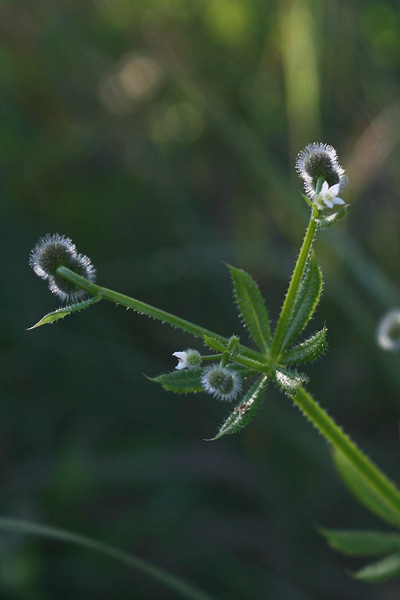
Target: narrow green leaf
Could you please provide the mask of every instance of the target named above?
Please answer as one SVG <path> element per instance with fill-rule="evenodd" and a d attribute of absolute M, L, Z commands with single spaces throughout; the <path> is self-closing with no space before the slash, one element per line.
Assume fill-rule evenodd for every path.
<path fill-rule="evenodd" d="M 304 194 L 303 195 L 300 191 L 300 194 L 306 203 L 310 208 L 315 209 L 315 205 L 309 197 Z"/>
<path fill-rule="evenodd" d="M 303 374 L 299 374 L 297 371 L 293 371 L 288 369 L 277 369 L 273 376 L 275 381 L 280 389 L 287 395 L 291 398 L 296 394 L 300 386 L 306 381 L 307 381 L 307 377 Z"/>
<path fill-rule="evenodd" d="M 291 319 L 283 346 L 283 348 L 287 348 L 290 344 L 294 342 L 310 320 L 317 306 L 322 290 L 322 275 L 313 253 L 310 259 L 308 267 L 303 279 L 293 310 Z"/>
<path fill-rule="evenodd" d="M 351 575 L 355 578 L 370 583 L 378 583 L 400 576 L 400 552 L 392 554 L 378 561 L 369 564 Z"/>
<path fill-rule="evenodd" d="M 252 338 L 261 351 L 266 353 L 270 347 L 271 339 L 270 327 L 267 310 L 262 296 L 257 285 L 251 277 L 244 271 L 228 265 L 233 280 L 235 296 L 240 313 L 247 328 Z"/>
<path fill-rule="evenodd" d="M 340 451 L 334 449 L 332 452 L 334 463 L 343 481 L 351 493 L 356 497 L 359 502 L 384 521 L 400 528 L 400 513 L 395 510 L 387 501 L 384 495 L 381 494 L 379 490 L 372 486 L 352 464 L 348 460 Z"/>
<path fill-rule="evenodd" d="M 178 393 L 194 393 L 203 391 L 203 387 L 201 382 L 201 378 L 203 370 L 201 369 L 181 369 L 183 370 L 178 370 L 158 376 L 154 378 L 148 378 L 152 381 L 154 381 L 162 385 L 166 390 Z"/>
<path fill-rule="evenodd" d="M 234 363 L 229 363 L 229 367 L 230 369 L 235 371 L 242 379 L 246 379 L 251 376 L 259 372 L 245 366 Z"/>
<path fill-rule="evenodd" d="M 305 341 L 285 352 L 281 362 L 283 364 L 300 364 L 316 360 L 325 353 L 327 347 L 326 338 L 326 327 L 312 336 Z"/>
<path fill-rule="evenodd" d="M 264 361 L 261 362 L 250 357 L 239 353 L 234 355 L 234 356 L 230 358 L 233 364 L 238 364 L 246 367 L 257 373 L 269 373 L 270 371 L 268 363 Z"/>
<path fill-rule="evenodd" d="M 332 530 L 322 528 L 319 530 L 331 548 L 344 554 L 358 556 L 377 556 L 400 550 L 400 534 L 388 532 L 370 531 L 354 531 Z"/>
<path fill-rule="evenodd" d="M 158 383 L 164 387 L 167 391 L 171 391 L 177 393 L 195 393 L 203 391 L 203 386 L 201 380 L 203 369 L 188 369 L 176 370 L 169 373 L 162 374 L 154 378 L 147 377 L 149 380 Z M 229 368 L 238 373 L 243 380 L 254 374 L 254 371 L 243 366 L 231 363 Z"/>
<path fill-rule="evenodd" d="M 204 343 L 210 348 L 218 352 L 226 352 L 227 350 L 227 344 L 222 343 L 221 341 L 208 335 L 204 335 Z"/>
<path fill-rule="evenodd" d="M 101 295 L 96 295 L 98 296 L 91 297 L 86 300 L 68 306 L 62 307 L 52 312 L 45 315 L 41 320 L 27 330 L 31 330 L 45 324 L 51 323 L 59 319 L 63 318 L 73 312 L 80 311 L 101 300 L 102 299 Z"/>
<path fill-rule="evenodd" d="M 333 214 L 318 217 L 316 220 L 317 224 L 318 224 L 318 228 L 327 228 L 331 226 L 346 215 L 346 207 L 345 207 L 340 210 L 332 213 Z"/>
<path fill-rule="evenodd" d="M 222 425 L 219 430 L 216 436 L 208 441 L 213 441 L 218 439 L 224 435 L 230 434 L 234 434 L 247 425 L 253 418 L 261 404 L 268 381 L 268 377 L 266 375 L 259 378 L 248 391 Z"/>

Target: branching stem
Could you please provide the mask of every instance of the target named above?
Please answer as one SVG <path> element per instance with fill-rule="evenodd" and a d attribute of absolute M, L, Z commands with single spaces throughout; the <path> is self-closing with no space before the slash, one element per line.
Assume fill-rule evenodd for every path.
<path fill-rule="evenodd" d="M 135 311 L 161 321 L 186 332 L 196 337 L 204 339 L 205 335 L 217 340 L 227 347 L 230 339 L 207 329 L 192 323 L 163 310 L 138 300 L 93 283 L 64 266 L 57 267 L 57 273 L 89 294 L 93 296 L 99 296 L 103 299 L 122 305 Z M 239 345 L 240 353 L 244 356 L 254 360 L 262 364 L 266 364 L 265 357 L 260 353 L 250 349 L 243 345 Z"/>

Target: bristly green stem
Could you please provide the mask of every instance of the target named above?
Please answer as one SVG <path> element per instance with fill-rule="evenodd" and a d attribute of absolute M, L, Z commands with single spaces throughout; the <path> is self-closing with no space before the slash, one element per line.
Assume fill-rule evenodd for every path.
<path fill-rule="evenodd" d="M 122 305 L 135 311 L 161 321 L 186 332 L 196 337 L 204 339 L 205 335 L 217 340 L 227 347 L 230 339 L 174 315 L 163 310 L 138 300 L 93 283 L 64 266 L 57 267 L 57 273 L 89 294 L 93 296 L 100 296 L 104 299 Z M 239 345 L 240 353 L 247 357 L 265 365 L 265 356 L 245 346 Z"/>
<path fill-rule="evenodd" d="M 358 447 L 327 414 L 313 398 L 301 387 L 293 398 L 294 402 L 331 445 L 345 456 L 352 465 L 375 490 L 377 494 L 385 499 L 386 503 L 392 507 L 396 512 L 400 514 L 400 491 L 365 455 Z"/>
<path fill-rule="evenodd" d="M 272 341 L 271 348 L 271 357 L 273 361 L 278 359 L 281 351 L 290 322 L 294 306 L 301 284 L 302 280 L 312 248 L 317 225 L 313 215 L 311 214 L 309 223 L 297 261 L 295 266 L 289 286 Z"/>
<path fill-rule="evenodd" d="M 374 465 L 303 388 L 299 389 L 293 399 L 295 403 L 331 445 L 344 455 L 357 471 L 396 512 L 400 514 L 400 492 L 390 480 Z M 140 301 L 92 283 L 65 267 L 58 267 L 57 273 L 93 296 L 98 296 L 159 320 L 203 339 L 205 335 L 218 341 L 228 349 L 229 339 Z M 316 223 L 312 215 L 291 280 L 275 333 L 272 345 L 272 360 L 276 360 L 279 355 L 302 279 L 312 247 L 316 229 Z M 239 345 L 238 353 L 230 359 L 257 372 L 270 374 L 273 365 L 261 354 L 244 346 Z"/>

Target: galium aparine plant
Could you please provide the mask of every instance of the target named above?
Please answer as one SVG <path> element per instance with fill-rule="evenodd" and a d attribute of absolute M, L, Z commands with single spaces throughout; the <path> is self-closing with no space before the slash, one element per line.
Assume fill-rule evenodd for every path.
<path fill-rule="evenodd" d="M 237 401 L 213 439 L 238 432 L 252 420 L 264 399 L 266 389 L 271 381 L 294 403 L 329 443 L 336 468 L 348 488 L 359 501 L 382 520 L 400 530 L 400 491 L 364 454 L 304 388 L 308 378 L 298 369 L 323 355 L 327 348 L 325 327 L 304 339 L 300 338 L 316 309 L 322 291 L 322 275 L 314 254 L 313 247 L 318 230 L 331 226 L 346 214 L 347 206 L 342 196 L 349 180 L 332 146 L 313 142 L 298 154 L 295 167 L 304 185 L 304 199 L 310 208 L 310 219 L 276 326 L 271 330 L 269 315 L 258 286 L 249 274 L 238 268 L 229 265 L 239 314 L 257 350 L 247 346 L 235 334 L 229 338 L 138 300 L 95 284 L 95 270 L 89 258 L 78 253 L 71 239 L 58 234 L 48 235 L 41 239 L 31 252 L 30 263 L 36 274 L 48 281 L 51 292 L 72 303 L 46 315 L 33 328 L 55 321 L 101 300 L 109 300 L 182 330 L 200 340 L 212 353 L 202 354 L 196 349 L 172 352 L 179 361 L 174 370 L 154 378 L 155 382 L 176 393 L 207 393 L 225 402 Z M 323 529 L 322 533 L 333 548 L 347 554 L 383 557 L 361 569 L 354 576 L 367 582 L 378 582 L 400 573 L 400 533 L 373 531 L 336 531 Z M 386 340 L 399 325 L 398 316 L 395 323 L 383 323 L 380 337 Z"/>

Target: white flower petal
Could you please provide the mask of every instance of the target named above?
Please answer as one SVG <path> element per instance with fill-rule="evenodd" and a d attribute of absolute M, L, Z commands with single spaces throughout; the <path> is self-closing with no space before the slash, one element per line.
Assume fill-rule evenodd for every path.
<path fill-rule="evenodd" d="M 329 185 L 327 181 L 325 180 L 322 185 L 321 190 L 321 195 L 323 195 L 327 193 L 329 189 Z"/>
<path fill-rule="evenodd" d="M 187 353 L 185 352 L 174 352 L 176 353 L 171 354 L 177 358 L 178 358 L 178 363 L 176 367 L 174 367 L 178 370 L 180 370 L 186 368 L 187 364 Z"/>
<path fill-rule="evenodd" d="M 329 207 L 329 208 L 333 208 L 333 202 L 329 196 L 326 196 L 324 199 L 324 201 L 325 205 Z"/>
<path fill-rule="evenodd" d="M 336 204 L 343 205 L 345 204 L 344 200 L 338 197 L 336 197 L 333 199 L 333 203 Z"/>
<path fill-rule="evenodd" d="M 340 184 L 338 183 L 336 184 L 335 184 L 329 188 L 329 193 L 335 196 L 337 196 L 339 192 L 340 188 Z"/>

